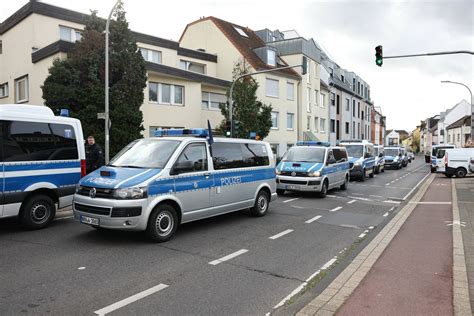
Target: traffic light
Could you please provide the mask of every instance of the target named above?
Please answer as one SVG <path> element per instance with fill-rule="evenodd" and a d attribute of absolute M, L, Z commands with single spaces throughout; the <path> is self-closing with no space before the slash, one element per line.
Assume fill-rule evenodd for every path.
<path fill-rule="evenodd" d="M 307 70 L 308 66 L 307 57 L 305 56 L 303 56 L 302 63 L 302 75 L 306 75 L 307 74 Z"/>
<path fill-rule="evenodd" d="M 233 134 L 232 132 L 233 137 L 238 137 L 241 127 L 241 122 L 237 120 L 234 120 L 233 129 Z"/>
<path fill-rule="evenodd" d="M 375 48 L 376 54 L 375 52 L 376 59 L 375 61 L 377 66 L 381 67 L 383 63 L 383 53 L 382 46 L 380 45 Z"/>
<path fill-rule="evenodd" d="M 231 135 L 231 122 L 230 120 L 226 120 L 225 122 L 224 129 L 225 127 L 225 132 L 226 136 L 230 137 Z"/>

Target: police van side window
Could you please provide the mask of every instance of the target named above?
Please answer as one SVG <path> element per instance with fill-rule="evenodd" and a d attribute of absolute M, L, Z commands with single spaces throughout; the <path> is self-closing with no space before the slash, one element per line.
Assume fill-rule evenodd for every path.
<path fill-rule="evenodd" d="M 63 124 L 43 123 L 19 121 L 2 121 L 3 136 L 2 137 L 3 141 L 4 161 L 30 161 L 65 160 L 78 159 L 78 153 L 74 129 L 72 126 Z"/>
<path fill-rule="evenodd" d="M 333 150 L 333 154 L 336 161 L 337 162 L 343 162 L 347 160 L 346 153 L 344 150 L 338 148 L 334 148 Z"/>
<path fill-rule="evenodd" d="M 243 161 L 245 166 L 247 167 L 266 166 L 270 164 L 270 163 L 265 144 L 241 144 L 241 148 L 243 156 Z"/>
<path fill-rule="evenodd" d="M 177 160 L 174 165 L 172 169 L 172 174 L 180 174 L 193 172 L 206 171 L 208 170 L 207 153 L 205 144 L 191 144 L 186 147 Z"/>
<path fill-rule="evenodd" d="M 240 143 L 227 143 L 215 142 L 212 146 L 212 152 L 214 168 L 216 170 L 239 168 L 246 167 L 245 165 Z"/>

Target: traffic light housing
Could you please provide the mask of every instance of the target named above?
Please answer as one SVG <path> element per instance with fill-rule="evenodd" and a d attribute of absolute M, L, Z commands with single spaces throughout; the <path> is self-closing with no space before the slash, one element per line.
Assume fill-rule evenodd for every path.
<path fill-rule="evenodd" d="M 305 56 L 303 56 L 302 61 L 302 75 L 306 75 L 307 73 L 308 64 L 307 57 Z"/>
<path fill-rule="evenodd" d="M 231 135 L 231 122 L 230 120 L 226 120 L 225 122 L 224 129 L 225 127 L 225 132 L 226 136 L 230 137 Z"/>
<path fill-rule="evenodd" d="M 377 66 L 381 67 L 383 63 L 383 50 L 381 45 L 380 45 L 375 48 L 376 54 L 375 52 L 376 59 L 375 61 Z"/>
<path fill-rule="evenodd" d="M 232 132 L 233 137 L 238 137 L 241 127 L 241 122 L 237 120 L 234 120 L 233 129 L 233 134 Z"/>

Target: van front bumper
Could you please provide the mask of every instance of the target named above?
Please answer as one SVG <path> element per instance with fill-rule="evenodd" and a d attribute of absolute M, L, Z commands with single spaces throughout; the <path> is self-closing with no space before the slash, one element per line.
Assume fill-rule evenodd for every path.
<path fill-rule="evenodd" d="M 131 200 L 121 200 L 97 198 L 91 198 L 86 196 L 75 194 L 73 201 L 73 214 L 76 221 L 92 226 L 100 227 L 110 229 L 137 231 L 142 231 L 146 229 L 147 223 L 147 217 L 145 213 L 147 205 L 147 199 Z"/>
<path fill-rule="evenodd" d="M 277 189 L 281 190 L 292 191 L 315 192 L 320 192 L 321 190 L 323 178 L 321 177 L 301 177 L 281 176 L 277 176 Z"/>
<path fill-rule="evenodd" d="M 354 165 L 354 166 L 350 171 L 350 177 L 359 177 L 363 175 L 363 169 L 362 165 Z"/>

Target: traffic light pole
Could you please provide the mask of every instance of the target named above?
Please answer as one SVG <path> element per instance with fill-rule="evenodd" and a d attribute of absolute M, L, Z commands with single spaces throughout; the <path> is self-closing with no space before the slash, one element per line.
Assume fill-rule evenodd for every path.
<path fill-rule="evenodd" d="M 404 55 L 392 56 L 384 56 L 381 58 L 385 59 L 402 58 L 411 57 L 430 56 L 440 55 L 459 54 L 469 54 L 474 55 L 474 53 L 473 51 L 469 51 L 464 50 L 460 51 L 456 51 L 438 52 L 433 53 L 417 54 Z"/>
<path fill-rule="evenodd" d="M 271 69 L 259 71 L 254 72 L 241 75 L 234 79 L 231 85 L 229 95 L 229 111 L 230 129 L 231 129 L 230 133 L 230 137 L 234 137 L 234 131 L 233 110 L 233 92 L 234 84 L 241 79 L 245 77 L 254 75 L 259 74 L 272 72 L 280 70 L 288 69 L 292 68 L 301 67 L 303 66 L 303 64 L 299 64 L 301 65 L 288 66 Z"/>

